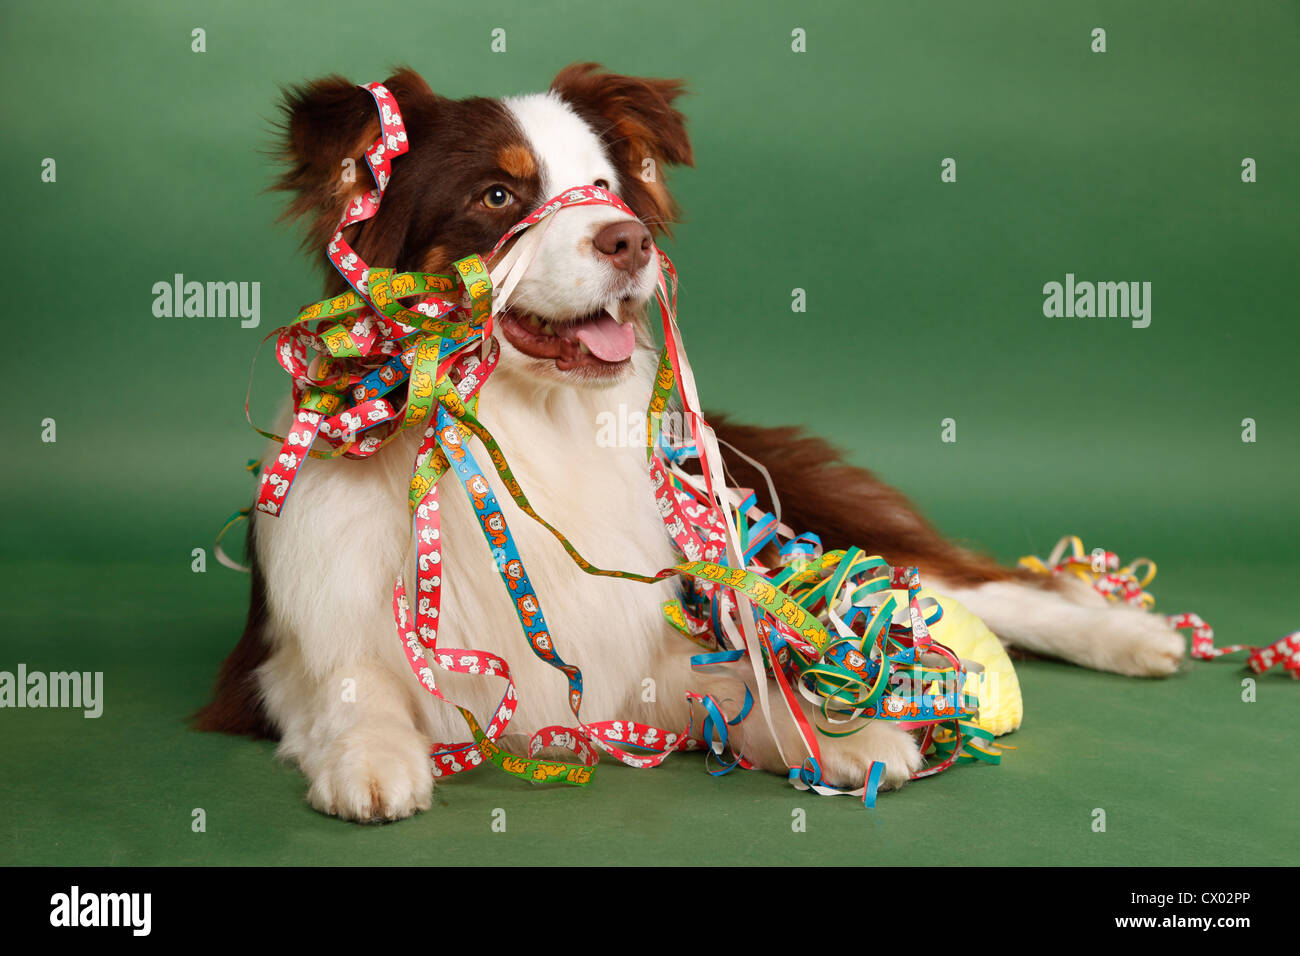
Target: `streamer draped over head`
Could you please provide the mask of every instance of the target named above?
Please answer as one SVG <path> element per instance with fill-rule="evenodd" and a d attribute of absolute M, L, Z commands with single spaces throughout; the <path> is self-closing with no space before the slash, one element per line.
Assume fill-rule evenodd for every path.
<path fill-rule="evenodd" d="M 922 595 L 919 574 L 853 548 L 824 553 L 815 535 L 798 535 L 758 508 L 751 492 L 726 486 L 717 441 L 703 416 L 676 320 L 677 276 L 661 250 L 656 295 L 665 340 L 647 415 L 647 472 L 668 535 L 684 558 L 676 566 L 646 573 L 597 568 L 533 508 L 495 439 L 476 417 L 480 391 L 500 359 L 492 325 L 537 250 L 537 226 L 564 208 L 601 204 L 635 215 L 616 195 L 595 186 L 577 186 L 554 196 L 506 232 L 491 250 L 457 260 L 450 275 L 395 271 L 365 263 L 344 238 L 343 229 L 376 215 L 398 158 L 410 149 L 398 104 L 383 84 L 369 83 L 382 131 L 365 156 L 376 187 L 350 202 L 326 251 L 350 290 L 305 307 L 292 322 L 275 332 L 277 361 L 291 377 L 296 411 L 286 436 L 258 430 L 283 446 L 261 472 L 255 510 L 274 518 L 284 507 L 295 477 L 308 458 L 368 458 L 408 427 L 424 430 L 410 482 L 409 502 L 416 545 L 417 598 L 413 607 L 402 577 L 395 582 L 392 604 L 397 631 L 413 673 L 430 694 L 459 708 L 473 740 L 435 745 L 431 754 L 434 775 L 457 773 L 488 760 L 516 777 L 581 785 L 589 781 L 601 750 L 634 767 L 654 767 L 676 750 L 705 749 L 721 774 L 749 763 L 728 745 L 730 729 L 759 711 L 775 738 L 768 678 L 780 689 L 776 702 L 798 726 L 806 754 L 787 763 L 792 784 L 824 794 L 852 793 L 871 806 L 885 766 L 873 763 L 859 788 L 839 791 L 822 783 L 818 736 L 851 736 L 872 720 L 890 720 L 923 732 L 923 751 L 936 760 L 913 777 L 929 776 L 959 761 L 999 762 L 993 729 L 977 724 L 977 692 L 968 693 L 965 663 L 929 633 L 944 611 L 938 599 Z M 586 573 L 647 583 L 681 575 L 681 598 L 664 605 L 665 618 L 703 648 L 691 663 L 700 668 L 746 659 L 753 670 L 759 705 L 749 696 L 730 719 L 713 697 L 691 693 L 691 724 L 672 730 L 626 721 L 585 722 L 581 717 L 583 674 L 564 659 L 506 521 L 471 445 L 476 439 L 516 505 L 552 533 Z M 439 486 L 449 473 L 466 489 L 532 652 L 565 674 L 574 727 L 543 727 L 532 736 L 527 758 L 504 752 L 498 743 L 516 709 L 518 696 L 507 660 L 483 650 L 438 651 L 441 573 L 469 573 L 440 567 Z M 484 726 L 471 712 L 442 696 L 434 668 L 504 678 L 506 691 Z M 685 411 L 680 435 L 660 430 L 661 417 L 675 388 Z M 574 762 L 535 759 L 544 746 L 571 749 Z M 756 561 L 760 548 L 779 543 L 779 565 L 768 569 Z M 815 731 L 798 698 L 814 702 L 822 719 Z M 698 459 L 698 475 L 683 466 Z"/>

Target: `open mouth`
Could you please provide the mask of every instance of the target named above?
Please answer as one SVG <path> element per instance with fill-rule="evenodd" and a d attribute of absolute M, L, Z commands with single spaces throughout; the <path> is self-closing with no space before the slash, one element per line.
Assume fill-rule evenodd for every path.
<path fill-rule="evenodd" d="M 631 358 L 635 348 L 635 332 L 632 322 L 620 322 L 608 311 L 603 309 L 581 319 L 566 321 L 548 321 L 537 316 L 507 310 L 498 317 L 499 327 L 507 339 L 516 349 L 533 358 L 554 360 L 557 369 L 564 371 L 580 368 L 614 371 L 622 368 Z"/>

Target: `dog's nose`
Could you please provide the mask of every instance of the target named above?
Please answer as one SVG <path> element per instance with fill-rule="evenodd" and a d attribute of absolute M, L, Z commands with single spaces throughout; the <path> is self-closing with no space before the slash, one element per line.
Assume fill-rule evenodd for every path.
<path fill-rule="evenodd" d="M 598 231 L 593 239 L 593 246 L 617 269 L 631 274 L 636 272 L 648 263 L 651 255 L 652 239 L 649 230 L 640 221 L 624 220 L 607 225 Z"/>

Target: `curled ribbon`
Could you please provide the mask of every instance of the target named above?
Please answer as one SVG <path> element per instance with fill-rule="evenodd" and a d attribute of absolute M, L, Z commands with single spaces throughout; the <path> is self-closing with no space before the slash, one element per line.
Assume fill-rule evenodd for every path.
<path fill-rule="evenodd" d="M 1098 548 L 1087 554 L 1079 537 L 1067 535 L 1059 541 L 1046 561 L 1034 556 L 1021 557 L 1019 565 L 1040 574 L 1067 574 L 1079 577 L 1111 601 L 1120 600 L 1146 610 L 1154 607 L 1155 597 L 1144 588 L 1155 578 L 1156 564 L 1148 559 L 1140 558 L 1121 568 L 1117 554 Z M 1195 613 L 1180 613 L 1165 616 L 1172 628 L 1192 631 L 1191 657 L 1206 661 L 1240 651 L 1250 651 L 1247 663 L 1253 672 L 1262 673 L 1279 663 L 1294 678 L 1300 679 L 1300 631 L 1292 632 L 1272 644 L 1260 647 L 1241 644 L 1215 648 L 1213 628 Z"/>
<path fill-rule="evenodd" d="M 1192 612 L 1168 616 L 1169 624 L 1178 629 L 1189 629 L 1192 633 L 1192 657 L 1201 660 L 1212 660 L 1227 654 L 1243 651 L 1249 652 L 1246 664 L 1255 674 L 1261 674 L 1279 664 L 1295 679 L 1300 679 L 1300 631 L 1292 632 L 1270 645 L 1260 647 L 1238 644 L 1215 648 L 1213 629 L 1197 615 Z"/>
<path fill-rule="evenodd" d="M 1098 548 L 1087 554 L 1079 537 L 1068 535 L 1059 540 L 1046 562 L 1035 556 L 1024 556 L 1019 561 L 1020 566 L 1040 574 L 1064 574 L 1077 577 L 1094 587 L 1098 592 L 1112 601 L 1119 600 L 1148 610 L 1155 604 L 1155 596 L 1144 589 L 1155 577 L 1157 565 L 1148 558 L 1139 558 L 1124 567 L 1115 553 Z"/>

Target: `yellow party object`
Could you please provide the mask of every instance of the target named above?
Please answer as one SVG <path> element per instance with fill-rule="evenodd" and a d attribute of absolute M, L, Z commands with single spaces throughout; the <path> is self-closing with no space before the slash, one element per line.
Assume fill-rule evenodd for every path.
<path fill-rule="evenodd" d="M 982 665 L 981 673 L 971 668 L 964 689 L 967 694 L 979 698 L 979 718 L 971 723 L 999 736 L 1014 731 L 1020 727 L 1023 717 L 1023 701 L 1019 681 L 1012 662 L 1001 642 L 976 615 L 956 600 L 922 587 L 920 598 L 933 597 L 943 607 L 943 616 L 929 629 L 935 640 L 951 649 L 960 659 Z"/>

